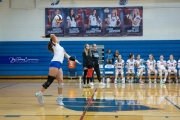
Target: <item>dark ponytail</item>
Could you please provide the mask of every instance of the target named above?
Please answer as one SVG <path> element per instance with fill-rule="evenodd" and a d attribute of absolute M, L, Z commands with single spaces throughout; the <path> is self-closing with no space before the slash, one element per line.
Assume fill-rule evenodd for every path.
<path fill-rule="evenodd" d="M 54 53 L 53 48 L 51 47 L 53 47 L 52 43 L 52 39 L 50 39 L 50 41 L 48 43 L 47 48 L 50 52 Z"/>

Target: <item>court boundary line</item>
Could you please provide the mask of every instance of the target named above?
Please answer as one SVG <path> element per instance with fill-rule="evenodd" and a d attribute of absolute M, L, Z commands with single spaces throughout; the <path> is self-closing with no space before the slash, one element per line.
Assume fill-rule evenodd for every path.
<path fill-rule="evenodd" d="M 84 117 L 88 109 L 89 105 L 92 100 L 94 96 L 94 94 L 97 90 L 97 88 L 96 88 L 92 95 L 90 99 L 88 99 L 87 103 L 87 107 L 86 105 L 85 109 L 82 114 L 79 120 L 83 120 Z"/>
<path fill-rule="evenodd" d="M 1 89 L 2 89 L 13 86 L 21 83 L 16 83 L 14 84 L 13 84 L 6 86 L 0 88 Z"/>
<path fill-rule="evenodd" d="M 177 108 L 179 111 L 180 109 L 180 107 L 175 104 L 166 97 L 164 97 L 164 98 Z"/>

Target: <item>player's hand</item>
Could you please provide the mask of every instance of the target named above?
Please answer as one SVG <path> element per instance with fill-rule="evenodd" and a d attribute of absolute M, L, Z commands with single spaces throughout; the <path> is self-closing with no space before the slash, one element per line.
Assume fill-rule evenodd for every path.
<path fill-rule="evenodd" d="M 81 63 L 77 60 L 75 60 L 75 62 L 81 65 Z"/>
<path fill-rule="evenodd" d="M 84 67 L 84 71 L 85 70 L 88 68 Z"/>
<path fill-rule="evenodd" d="M 94 71 L 94 68 L 91 69 Z"/>
<path fill-rule="evenodd" d="M 43 38 L 47 38 L 45 36 L 41 36 Z"/>

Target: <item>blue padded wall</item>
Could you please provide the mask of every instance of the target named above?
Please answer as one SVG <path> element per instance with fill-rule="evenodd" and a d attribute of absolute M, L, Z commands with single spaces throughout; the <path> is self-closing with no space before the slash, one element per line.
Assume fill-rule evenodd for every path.
<path fill-rule="evenodd" d="M 161 54 L 164 55 L 166 61 L 167 60 L 169 59 L 169 55 L 172 54 L 174 55 L 177 61 L 180 57 L 180 40 L 151 40 L 147 41 L 143 40 L 125 41 L 114 41 L 108 40 L 110 41 L 61 41 L 60 43 L 64 48 L 69 55 L 76 55 L 76 57 L 81 63 L 82 61 L 82 52 L 86 43 L 91 44 L 95 43 L 97 44 L 104 45 L 106 53 L 107 49 L 111 49 L 112 53 L 116 52 L 115 51 L 115 50 L 119 50 L 125 61 L 128 59 L 128 54 L 131 53 L 136 54 L 134 55 L 140 54 L 142 58 L 146 60 L 148 59 L 148 55 L 152 53 L 155 57 L 155 60 L 159 60 L 158 59 Z M 36 58 L 41 60 L 37 63 L 25 64 L 4 64 L 0 63 L 0 76 L 46 76 L 48 73 L 48 69 L 49 63 L 53 56 L 46 48 L 48 41 L 16 41 L 14 42 L 0 42 L 0 57 L 5 56 L 9 57 L 12 56 L 24 56 Z M 67 65 L 67 59 L 65 58 L 63 63 L 62 66 L 64 73 L 64 75 L 67 75 L 68 68 Z M 81 65 L 77 65 L 76 69 L 78 73 L 78 75 L 81 75 L 83 69 Z"/>

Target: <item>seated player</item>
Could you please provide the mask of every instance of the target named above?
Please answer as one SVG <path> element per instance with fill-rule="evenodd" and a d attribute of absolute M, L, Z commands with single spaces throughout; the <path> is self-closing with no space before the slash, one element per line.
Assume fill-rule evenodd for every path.
<path fill-rule="evenodd" d="M 137 69 L 137 75 L 140 79 L 140 83 L 143 83 L 142 78 L 143 73 L 145 70 L 145 66 L 143 64 L 144 60 L 142 59 L 140 59 L 140 55 L 137 55 L 136 57 L 137 59 L 135 61 Z"/>

